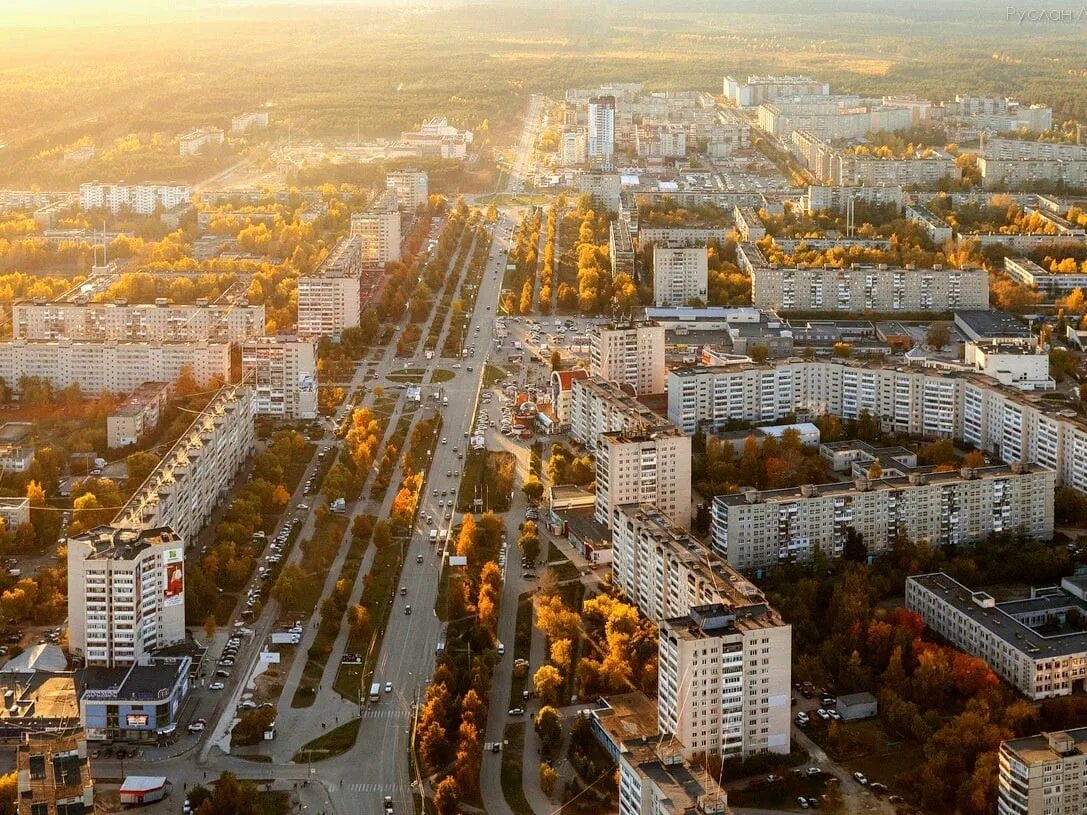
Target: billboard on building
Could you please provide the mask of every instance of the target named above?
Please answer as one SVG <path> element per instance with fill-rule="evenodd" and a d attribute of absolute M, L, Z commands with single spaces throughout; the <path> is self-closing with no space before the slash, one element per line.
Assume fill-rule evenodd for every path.
<path fill-rule="evenodd" d="M 184 573 L 183 552 L 182 548 L 173 548 L 166 550 L 164 555 L 165 567 L 164 606 L 173 606 L 183 603 L 184 583 Z"/>

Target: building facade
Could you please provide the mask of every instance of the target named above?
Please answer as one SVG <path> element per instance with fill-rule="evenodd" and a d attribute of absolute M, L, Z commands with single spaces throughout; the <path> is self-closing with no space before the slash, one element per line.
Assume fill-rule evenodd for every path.
<path fill-rule="evenodd" d="M 687 246 L 676 244 L 657 243 L 653 250 L 653 291 L 654 305 L 660 307 L 683 306 L 694 300 L 706 303 L 708 294 L 708 252 L 705 246 Z"/>
<path fill-rule="evenodd" d="M 828 95 L 830 91 L 827 83 L 819 82 L 808 76 L 802 75 L 791 76 L 751 75 L 744 82 L 729 76 L 724 77 L 723 88 L 724 95 L 737 107 L 746 107 L 755 106 L 782 97 L 801 95 Z"/>
<path fill-rule="evenodd" d="M 672 427 L 670 422 L 641 403 L 614 383 L 597 376 L 591 376 L 587 378 L 573 380 L 569 404 L 569 420 L 571 437 L 594 452 L 599 444 L 599 438 L 603 433 L 620 431 L 632 434 L 646 434 L 659 429 L 666 430 Z"/>
<path fill-rule="evenodd" d="M 358 326 L 361 315 L 362 288 L 361 283 L 362 268 L 361 239 L 355 235 L 342 239 L 312 275 L 300 276 L 298 280 L 298 311 L 297 330 L 299 335 L 306 337 L 334 335 L 349 327 Z"/>
<path fill-rule="evenodd" d="M 603 95 L 590 98 L 588 102 L 588 120 L 587 153 L 589 159 L 599 161 L 606 164 L 610 162 L 614 154 L 615 144 L 615 132 L 616 100 L 614 96 Z"/>
<path fill-rule="evenodd" d="M 415 212 L 419 207 L 427 204 L 429 195 L 428 176 L 426 171 L 414 169 L 389 172 L 386 176 L 386 189 L 394 192 L 398 207 L 408 212 Z M 399 233 L 399 221 L 396 228 Z"/>
<path fill-rule="evenodd" d="M 16 809 L 19 815 L 70 815 L 94 811 L 94 789 L 86 739 L 81 732 L 65 735 L 51 735 L 29 732 L 16 748 Z"/>
<path fill-rule="evenodd" d="M 590 350 L 590 374 L 631 387 L 637 394 L 652 394 L 663 393 L 666 387 L 664 350 L 665 340 L 664 326 L 648 321 L 632 321 L 627 323 L 596 324 L 589 330 Z"/>
<path fill-rule="evenodd" d="M 23 302 L 12 305 L 13 338 L 30 340 L 119 341 L 240 342 L 248 338 L 263 336 L 265 329 L 265 305 L 251 305 L 246 301 L 224 305 L 210 304 L 204 299 L 192 304 L 172 304 L 160 297 L 154 304 L 136 304 L 80 301 L 70 302 Z"/>
<path fill-rule="evenodd" d="M 116 411 L 107 417 L 107 443 L 111 449 L 119 449 L 136 444 L 143 435 L 156 427 L 169 398 L 169 384 L 164 382 L 145 382 L 135 389 L 132 393 Z"/>
<path fill-rule="evenodd" d="M 115 214 L 126 208 L 139 215 L 151 215 L 158 209 L 168 210 L 190 201 L 191 191 L 190 186 L 179 184 L 104 184 L 96 181 L 81 183 L 79 193 L 80 207 L 84 210 L 104 208 Z"/>
<path fill-rule="evenodd" d="M 626 504 L 647 504 L 655 506 L 679 527 L 689 527 L 691 519 L 691 438 L 675 428 L 645 434 L 627 433 L 620 431 L 601 434 L 598 439 L 595 461 L 596 469 L 596 503 L 595 516 L 597 521 L 610 527 L 614 508 Z"/>
<path fill-rule="evenodd" d="M 366 267 L 383 267 L 387 263 L 399 261 L 401 256 L 401 220 L 398 188 L 392 187 L 360 213 L 354 213 L 351 218 L 351 237 L 357 239 L 361 264 Z"/>
<path fill-rule="evenodd" d="M 1087 810 L 1087 727 L 1070 730 L 1046 733 L 1002 742 L 999 749 L 999 765 L 997 811 L 998 815 L 1077 815 Z"/>
<path fill-rule="evenodd" d="M 242 381 L 253 390 L 254 409 L 259 414 L 290 420 L 317 418 L 317 344 L 315 340 L 285 336 L 264 338 L 248 341 L 242 345 Z"/>

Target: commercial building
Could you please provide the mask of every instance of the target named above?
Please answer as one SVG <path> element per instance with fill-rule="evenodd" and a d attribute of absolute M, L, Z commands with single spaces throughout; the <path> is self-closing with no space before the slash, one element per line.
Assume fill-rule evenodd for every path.
<path fill-rule="evenodd" d="M 395 194 L 397 206 L 408 212 L 415 212 L 419 207 L 427 204 L 429 195 L 428 176 L 427 171 L 415 169 L 408 169 L 386 173 L 386 189 L 391 191 Z M 397 244 L 399 244 L 399 220 L 396 227 L 397 235 Z"/>
<path fill-rule="evenodd" d="M 1004 186 L 1028 188 L 1040 182 L 1058 184 L 1075 188 L 1087 187 L 1087 146 L 1040 141 L 994 138 L 984 138 L 978 157 L 978 165 L 985 188 L 992 188 Z"/>
<path fill-rule="evenodd" d="M 995 533 L 1016 532 L 1044 540 L 1052 536 L 1055 475 L 1052 470 L 1022 464 L 989 466 L 942 472 L 936 467 L 911 467 L 881 460 L 877 468 L 851 482 L 839 482 L 763 491 L 750 488 L 740 493 L 714 496 L 711 512 L 712 546 L 737 569 L 765 568 L 786 560 L 808 561 L 818 552 L 829 558 L 840 557 L 851 537 L 858 536 L 870 555 L 888 551 L 899 535 L 936 546 L 973 543 Z"/>
<path fill-rule="evenodd" d="M 1040 700 L 1084 691 L 1087 680 L 1087 634 L 1077 627 L 1064 624 L 1070 615 L 1087 616 L 1086 582 L 1082 576 L 1063 578 L 1059 587 L 1033 588 L 1029 598 L 1000 602 L 984 591 L 972 591 L 942 572 L 908 577 L 905 588 L 906 607 L 920 616 L 927 626 L 954 646 L 983 660 L 997 674 L 1031 700 Z"/>
<path fill-rule="evenodd" d="M 300 276 L 298 280 L 298 313 L 297 330 L 299 335 L 308 337 L 334 335 L 349 327 L 357 326 L 360 320 L 362 291 L 361 284 L 362 266 L 361 239 L 356 236 L 349 236 L 341 240 L 312 275 Z"/>
<path fill-rule="evenodd" d="M 237 135 L 242 135 L 251 130 L 262 129 L 269 127 L 269 113 L 266 111 L 258 112 L 246 112 L 232 117 L 231 124 L 231 133 Z"/>
<path fill-rule="evenodd" d="M 617 584 L 645 616 L 660 623 L 658 704 L 660 733 L 674 736 L 685 755 L 700 753 L 747 756 L 764 751 L 788 753 L 790 726 L 791 630 L 754 585 L 651 506 L 617 506 L 613 512 L 613 574 Z"/>
<path fill-rule="evenodd" d="M 143 435 L 156 427 L 161 414 L 167 403 L 169 395 L 169 384 L 164 382 L 146 382 L 138 386 L 114 412 L 107 417 L 107 445 L 113 449 L 119 449 L 136 444 Z"/>
<path fill-rule="evenodd" d="M 632 434 L 646 434 L 658 429 L 667 429 L 672 426 L 666 419 L 651 410 L 617 385 L 598 376 L 582 379 L 573 380 L 569 408 L 570 433 L 573 439 L 595 451 L 600 436 L 605 433 L 621 431 Z"/>
<path fill-rule="evenodd" d="M 691 520 L 691 438 L 671 426 L 649 433 L 605 432 L 598 437 L 595 456 L 596 474 L 596 521 L 611 527 L 614 507 L 626 504 L 645 504 L 655 506 L 677 526 L 687 528 Z"/>
<path fill-rule="evenodd" d="M 418 131 L 401 132 L 400 140 L 396 147 L 398 152 L 423 157 L 432 157 L 444 159 L 467 159 L 468 149 L 474 138 L 472 131 L 458 131 L 455 126 L 450 125 L 446 117 L 435 117 L 423 123 Z"/>
<path fill-rule="evenodd" d="M 87 749 L 87 741 L 83 734 L 59 735 L 28 733 L 16 748 L 16 809 L 19 815 L 80 815 L 94 812 L 94 789 Z"/>
<path fill-rule="evenodd" d="M 695 300 L 705 303 L 708 289 L 708 252 L 705 246 L 686 246 L 675 244 L 658 243 L 653 248 L 653 291 L 654 305 L 659 307 L 684 306 Z"/>
<path fill-rule="evenodd" d="M 590 161 L 597 161 L 604 164 L 610 164 L 615 148 L 615 128 L 616 100 L 614 96 L 608 95 L 591 97 L 588 102 L 588 125 L 587 148 L 588 157 Z"/>
<path fill-rule="evenodd" d="M 241 386 L 226 386 L 218 392 L 172 447 L 112 521 L 113 526 L 128 529 L 171 528 L 183 542 L 195 541 L 221 500 L 231 489 L 236 475 L 254 449 L 254 425 L 251 389 Z"/>
<path fill-rule="evenodd" d="M 590 348 L 590 374 L 628 386 L 640 395 L 664 393 L 666 388 L 664 351 L 665 341 L 665 331 L 662 325 L 648 321 L 632 321 L 624 323 L 606 323 L 593 325 L 589 330 Z"/>
<path fill-rule="evenodd" d="M 1078 815 L 1087 809 L 1087 727 L 1064 731 L 1050 732 L 1002 742 L 999 749 L 999 765 L 997 811 L 998 815 Z"/>
<path fill-rule="evenodd" d="M 986 309 L 989 304 L 989 279 L 985 269 L 946 269 L 937 266 L 931 269 L 897 268 L 883 264 L 867 265 L 854 263 L 848 268 L 823 267 L 817 268 L 781 268 L 773 266 L 756 266 L 752 276 L 752 300 L 755 308 L 785 311 L 820 312 L 947 312 L 963 309 Z"/>
<path fill-rule="evenodd" d="M 71 301 L 47 302 L 41 300 L 20 302 L 12 305 L 12 328 L 14 338 L 30 340 L 116 341 L 185 342 L 205 341 L 222 342 L 240 342 L 248 338 L 263 336 L 265 329 L 265 305 L 250 305 L 247 300 L 226 304 L 212 304 L 203 298 L 192 304 L 172 304 L 165 298 L 157 298 L 154 304 L 130 304 L 126 302 L 89 302 L 86 297 L 79 297 Z"/>
<path fill-rule="evenodd" d="M 362 213 L 354 213 L 351 218 L 351 237 L 357 239 L 361 263 L 367 267 L 383 267 L 387 263 L 399 261 L 401 256 L 401 217 L 399 212 L 398 193 L 397 188 L 391 187 L 374 201 Z"/>
<path fill-rule="evenodd" d="M 179 137 L 179 155 L 184 156 L 199 155 L 208 145 L 223 145 L 225 137 L 222 129 L 213 127 L 204 127 L 189 132 Z"/>
<path fill-rule="evenodd" d="M 312 419 L 317 418 L 317 342 L 313 339 L 284 336 L 259 338 L 242 344 L 242 381 L 253 390 L 253 406 L 257 413 L 287 420 Z"/>
<path fill-rule="evenodd" d="M 137 184 L 131 185 L 121 182 L 114 184 L 105 184 L 96 181 L 81 183 L 79 193 L 80 207 L 84 210 L 104 208 L 115 214 L 126 208 L 138 215 L 152 215 L 157 209 L 169 210 L 190 201 L 191 191 L 189 186 L 175 183 L 165 184 Z"/>
<path fill-rule="evenodd" d="M 177 657 L 154 657 L 148 664 L 123 667 L 89 667 L 81 672 L 82 691 L 80 698 L 81 717 L 89 740 L 100 741 L 155 742 L 163 736 L 176 731 L 179 716 L 188 692 L 192 662 L 189 656 Z"/>
<path fill-rule="evenodd" d="M 148 663 L 153 652 L 185 641 L 184 574 L 184 541 L 169 527 L 141 529 L 101 526 L 67 541 L 69 629 L 69 650 L 73 655 L 83 658 L 87 666 L 118 667 Z"/>
<path fill-rule="evenodd" d="M 187 369 L 199 386 L 206 387 L 217 381 L 228 381 L 230 374 L 230 344 L 223 342 L 74 342 L 68 339 L 53 341 L 30 341 L 17 339 L 0 344 L 0 378 L 16 387 L 23 377 L 37 377 L 49 381 L 56 390 L 77 384 L 84 393 L 93 394 L 102 392 L 123 393 L 132 391 L 144 382 L 150 380 L 173 382 Z"/>
<path fill-rule="evenodd" d="M 829 94 L 829 85 L 803 75 L 789 76 L 762 76 L 750 75 L 744 82 L 729 76 L 724 77 L 723 88 L 724 95 L 735 105 L 741 107 L 755 106 L 782 97 L 804 95 L 808 96 Z"/>

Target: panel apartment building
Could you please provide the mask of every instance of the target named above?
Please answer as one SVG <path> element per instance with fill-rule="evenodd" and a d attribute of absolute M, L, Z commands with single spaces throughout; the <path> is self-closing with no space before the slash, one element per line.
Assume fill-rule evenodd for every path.
<path fill-rule="evenodd" d="M 285 337 L 264 337 L 245 342 L 242 346 L 242 381 L 253 390 L 254 409 L 256 413 L 291 420 L 317 418 L 317 343 L 313 339 Z"/>
<path fill-rule="evenodd" d="M 101 526 L 67 540 L 69 630 L 69 647 L 72 654 L 84 659 L 87 665 L 112 668 L 148 664 L 152 653 L 184 641 L 186 636 L 184 597 L 184 541 L 169 527 L 141 529 Z"/>
<path fill-rule="evenodd" d="M 958 181 L 961 177 L 961 170 L 949 155 L 936 150 L 922 150 L 907 158 L 881 157 L 869 154 L 857 154 L 837 148 L 810 131 L 794 130 L 789 136 L 792 151 L 820 183 L 849 186 L 871 186 L 892 185 L 931 188 L 944 179 Z"/>
<path fill-rule="evenodd" d="M 610 527 L 614 506 L 632 503 L 654 505 L 679 527 L 689 528 L 691 519 L 691 437 L 670 426 L 647 433 L 606 432 L 598 437 L 596 449 L 596 521 Z"/>
<path fill-rule="evenodd" d="M 188 341 L 240 342 L 248 338 L 263 336 L 265 329 L 265 305 L 251 305 L 246 301 L 225 305 L 209 304 L 207 300 L 199 300 L 194 304 L 171 304 L 163 297 L 150 304 L 137 304 L 78 301 L 70 302 L 23 302 L 12 305 L 13 338 L 30 340 L 119 341 Z"/>
<path fill-rule="evenodd" d="M 873 265 L 854 264 L 848 268 L 781 268 L 773 266 L 756 266 L 752 278 L 752 297 L 754 307 L 765 310 L 827 312 L 943 312 L 971 309 L 987 309 L 989 305 L 989 274 L 983 269 L 925 269 L 889 267 L 885 264 Z"/>
<path fill-rule="evenodd" d="M 151 215 L 158 209 L 170 210 L 179 205 L 189 203 L 191 196 L 190 186 L 175 183 L 159 184 L 104 184 L 96 181 L 81 184 L 79 192 L 80 207 L 84 210 L 104 208 L 116 214 L 126 207 L 139 215 Z"/>
<path fill-rule="evenodd" d="M 691 536 L 676 527 L 654 507 L 631 505 L 616 507 L 613 512 L 613 573 L 616 583 L 645 616 L 660 623 L 659 655 L 658 722 L 661 733 L 674 735 L 686 754 L 704 753 L 746 756 L 761 752 L 788 753 L 790 740 L 791 630 L 757 588 Z"/>
<path fill-rule="evenodd" d="M 708 254 L 706 246 L 686 246 L 676 243 L 657 243 L 653 250 L 653 304 L 658 307 L 685 306 L 694 299 L 703 303 L 707 302 L 708 282 Z"/>
<path fill-rule="evenodd" d="M 386 189 L 394 193 L 398 207 L 410 213 L 427 204 L 429 195 L 427 171 L 408 169 L 387 173 L 386 178 Z M 397 226 L 399 230 L 399 221 Z"/>
<path fill-rule="evenodd" d="M 94 394 L 104 391 L 115 393 L 131 392 L 144 382 L 150 380 L 173 382 L 188 368 L 198 384 L 204 388 L 216 381 L 227 381 L 230 376 L 230 344 L 223 342 L 74 342 L 70 340 L 34 341 L 17 339 L 0 344 L 0 378 L 16 387 L 23 377 L 37 377 L 49 381 L 57 390 L 77 384 L 85 394 Z"/>
<path fill-rule="evenodd" d="M 387 263 L 399 261 L 401 256 L 401 220 L 398 201 L 398 188 L 394 187 L 388 189 L 362 212 L 353 214 L 351 218 L 350 235 L 359 240 L 359 248 L 362 265 L 367 268 L 383 268 Z"/>
<path fill-rule="evenodd" d="M 982 659 L 997 674 L 1031 700 L 1040 700 L 1084 691 L 1087 680 L 1087 632 L 1051 626 L 1052 619 L 1064 619 L 1071 611 L 1087 617 L 1086 582 L 1082 576 L 1063 578 L 1061 585 L 1033 589 L 1029 598 L 1000 602 L 984 591 L 972 591 L 942 572 L 908 577 L 905 588 L 906 607 L 920 616 L 927 626 L 957 648 Z"/>
<path fill-rule="evenodd" d="M 610 432 L 621 432 L 633 435 L 645 435 L 659 430 L 666 431 L 673 426 L 669 421 L 638 401 L 614 383 L 597 376 L 574 380 L 569 400 L 568 418 L 572 438 L 595 453 L 601 435 Z"/>
<path fill-rule="evenodd" d="M 985 188 L 992 188 L 1004 185 L 1011 187 L 1028 187 L 1039 182 L 1058 183 L 1074 188 L 1087 187 L 1087 146 L 1049 142 L 994 138 L 988 138 L 983 141 L 982 148 L 978 156 L 978 165 Z"/>
<path fill-rule="evenodd" d="M 999 765 L 997 811 L 998 815 L 1079 815 L 1087 809 L 1087 726 L 1066 731 L 1050 732 L 1002 742 L 999 751 Z"/>
<path fill-rule="evenodd" d="M 786 141 L 794 131 L 803 130 L 823 139 L 852 139 L 864 137 L 868 132 L 895 131 L 910 128 L 914 124 L 912 111 L 904 107 L 884 106 L 877 101 L 864 100 L 856 96 L 827 95 L 780 97 L 774 101 L 761 104 L 758 109 L 759 127 Z"/>
<path fill-rule="evenodd" d="M 357 326 L 360 320 L 362 295 L 361 280 L 363 269 L 360 237 L 349 236 L 342 239 L 313 273 L 298 277 L 298 309 L 297 331 L 300 336 L 312 337 L 334 335 L 349 327 Z"/>
<path fill-rule="evenodd" d="M 1004 462 L 1034 464 L 1055 471 L 1057 482 L 1087 492 L 1087 424 L 1072 411 L 1054 411 L 1051 403 L 1035 393 L 1002 386 L 990 378 L 974 372 L 952 372 L 850 361 L 810 361 L 789 360 L 776 364 L 676 368 L 668 373 L 668 419 L 687 433 L 723 429 L 728 417 L 755 423 L 775 422 L 788 415 L 813 416 L 829 413 L 844 419 L 857 419 L 863 411 L 878 419 L 885 431 L 929 438 L 951 438 L 983 450 Z"/>
<path fill-rule="evenodd" d="M 643 395 L 664 393 L 666 387 L 665 370 L 665 328 L 659 324 L 651 321 L 633 321 L 624 323 L 595 324 L 589 329 L 590 351 L 590 374 L 630 387 L 638 394 Z"/>
<path fill-rule="evenodd" d="M 183 541 L 194 541 L 222 499 L 230 490 L 237 474 L 254 449 L 254 426 L 251 388 L 236 385 L 222 388 L 167 453 L 112 521 L 112 526 L 138 529 L 171 527 Z"/>
<path fill-rule="evenodd" d="M 792 76 L 750 75 L 744 82 L 729 76 L 725 77 L 723 83 L 723 93 L 735 105 L 741 107 L 757 106 L 765 102 L 784 97 L 803 95 L 829 95 L 829 85 L 815 80 L 809 76 L 801 75 Z"/>

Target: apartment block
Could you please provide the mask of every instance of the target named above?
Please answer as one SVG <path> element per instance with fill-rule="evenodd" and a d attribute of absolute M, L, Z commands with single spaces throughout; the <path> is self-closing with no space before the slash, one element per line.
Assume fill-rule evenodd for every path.
<path fill-rule="evenodd" d="M 802 95 L 829 95 L 829 85 L 803 75 L 789 76 L 762 76 L 750 75 L 744 82 L 729 76 L 724 77 L 723 88 L 724 95 L 737 106 L 742 107 L 756 106 L 762 103 L 783 97 Z"/>
<path fill-rule="evenodd" d="M 261 111 L 259 112 L 246 112 L 232 117 L 231 124 L 231 133 L 237 135 L 242 135 L 252 130 L 263 129 L 268 127 L 270 122 L 268 111 Z"/>
<path fill-rule="evenodd" d="M 13 336 L 17 339 L 35 340 L 122 341 L 240 342 L 251 337 L 263 336 L 265 329 L 265 305 L 251 305 L 245 300 L 229 304 L 211 304 L 204 298 L 193 304 L 172 304 L 165 298 L 157 298 L 154 304 L 129 304 L 125 302 L 89 302 L 84 296 L 71 301 L 60 302 L 26 301 L 12 305 Z"/>
<path fill-rule="evenodd" d="M 619 506 L 613 510 L 613 573 L 617 584 L 638 606 L 643 615 L 660 622 L 658 705 L 658 721 L 661 734 L 674 736 L 685 755 L 700 753 L 746 756 L 761 752 L 788 752 L 790 728 L 791 629 L 766 601 L 759 589 L 653 507 Z"/>
<path fill-rule="evenodd" d="M 7 472 L 20 473 L 26 472 L 30 467 L 36 454 L 36 448 L 33 442 L 33 422 L 5 422 L 0 427 L 0 476 Z"/>
<path fill-rule="evenodd" d="M 645 434 L 627 433 L 620 431 L 603 433 L 598 437 L 596 452 L 596 521 L 610 527 L 614 507 L 625 504 L 647 504 L 655 506 L 677 526 L 685 528 L 690 525 L 692 500 L 691 491 L 691 438 L 676 428 L 667 428 Z"/>
<path fill-rule="evenodd" d="M 1035 701 L 1084 691 L 1087 680 L 1087 632 L 1053 625 L 1054 620 L 1061 621 L 1071 614 L 1087 615 L 1087 581 L 1081 576 L 1063 578 L 1060 585 L 1033 589 L 1028 598 L 999 602 L 985 591 L 972 591 L 942 572 L 908 577 L 905 588 L 906 607 L 919 615 L 927 626 L 955 647 L 980 658 L 996 673 L 1030 699 Z"/>
<path fill-rule="evenodd" d="M 323 336 L 337 334 L 347 327 L 358 326 L 361 314 L 362 287 L 361 278 L 363 267 L 360 237 L 350 236 L 341 240 L 312 275 L 300 276 L 298 280 L 298 312 L 297 331 L 300 336 Z"/>
<path fill-rule="evenodd" d="M 119 449 L 136 444 L 144 434 L 154 429 L 158 424 L 161 414 L 167 403 L 170 389 L 169 382 L 145 382 L 135 389 L 129 396 L 107 419 L 107 443 L 110 448 Z"/>
<path fill-rule="evenodd" d="M 953 230 L 948 223 L 934 214 L 926 207 L 917 203 L 912 203 L 905 208 L 905 217 L 922 228 L 932 243 L 939 246 L 952 238 Z"/>
<path fill-rule="evenodd" d="M 221 389 L 169 450 L 112 521 L 113 526 L 127 529 L 172 528 L 182 541 L 195 541 L 216 508 L 232 487 L 235 477 L 254 449 L 254 425 L 251 389 L 241 386 L 228 386 Z"/>
<path fill-rule="evenodd" d="M 1065 293 L 1081 288 L 1087 288 L 1087 272 L 1081 273 L 1059 273 L 1051 272 L 1028 258 L 1008 256 L 1004 260 L 1004 269 L 1012 278 L 1025 285 L 1050 295 Z"/>
<path fill-rule="evenodd" d="M 694 300 L 706 303 L 708 287 L 708 255 L 706 246 L 687 246 L 675 244 L 658 243 L 653 248 L 653 291 L 654 305 L 660 307 L 683 306 Z"/>
<path fill-rule="evenodd" d="M 864 100 L 856 96 L 821 95 L 817 96 L 802 96 L 780 97 L 771 102 L 762 103 L 758 109 L 758 120 L 761 128 L 781 139 L 788 139 L 793 131 L 803 130 L 823 139 L 860 139 L 870 132 L 902 130 L 914 126 L 913 111 L 902 107 L 884 106 L 877 100 Z"/>
<path fill-rule="evenodd" d="M 0 378 L 17 387 L 22 377 L 37 377 L 49 381 L 57 390 L 77 384 L 84 393 L 92 394 L 101 392 L 124 393 L 132 391 L 147 380 L 174 382 L 184 370 L 189 370 L 199 385 L 208 386 L 217 381 L 228 381 L 230 374 L 230 343 L 198 342 L 114 342 L 32 341 L 17 339 L 0 344 Z"/>
<path fill-rule="evenodd" d="M 628 386 L 638 394 L 656 394 L 665 392 L 665 362 L 664 355 L 665 333 L 663 326 L 649 321 L 633 321 L 624 323 L 594 324 L 589 331 L 590 345 L 590 374 Z M 705 255 L 704 247 L 701 252 Z"/>
<path fill-rule="evenodd" d="M 284 336 L 262 338 L 248 341 L 242 345 L 242 381 L 253 390 L 254 409 L 257 413 L 289 420 L 317 418 L 317 342 L 313 339 Z"/>
<path fill-rule="evenodd" d="M 189 132 L 179 137 L 179 155 L 184 156 L 190 156 L 197 155 L 210 145 L 220 145 L 224 143 L 225 136 L 222 129 L 213 127 L 204 127 Z"/>
<path fill-rule="evenodd" d="M 859 534 L 870 555 L 888 551 L 900 534 L 914 541 L 928 541 L 933 547 L 974 543 L 994 533 L 1016 532 L 1045 540 L 1053 535 L 1054 471 L 1024 464 L 1000 465 L 941 472 L 935 467 L 913 467 L 881 461 L 882 475 L 858 475 L 854 481 L 804 485 L 794 488 L 761 491 L 751 488 L 740 493 L 714 496 L 711 511 L 712 547 L 738 569 L 767 567 L 786 560 L 808 561 L 818 552 L 831 559 L 840 556 L 850 535 Z"/>
<path fill-rule="evenodd" d="M 1056 183 L 1075 188 L 1087 187 L 1087 146 L 1049 142 L 994 138 L 984 138 L 978 158 L 978 165 L 985 188 L 992 188 L 1005 185 L 1011 187 L 1028 187 L 1039 182 Z"/>
<path fill-rule="evenodd" d="M 415 212 L 419 207 L 427 204 L 429 195 L 428 176 L 427 171 L 415 169 L 408 169 L 386 173 L 386 190 L 391 190 L 395 195 L 398 207 L 408 212 Z M 396 228 L 399 233 L 399 221 Z"/>
<path fill-rule="evenodd" d="M 588 162 L 588 145 L 587 134 L 584 128 L 565 129 L 562 134 L 559 149 L 560 164 L 565 167 L 576 167 Z"/>
<path fill-rule="evenodd" d="M 80 208 L 84 210 L 104 208 L 115 214 L 126 208 L 139 215 L 151 215 L 158 209 L 168 210 L 190 201 L 191 191 L 189 186 L 175 183 L 165 184 L 141 184 L 129 185 L 122 182 L 114 184 L 105 184 L 96 181 L 81 183 L 79 191 Z"/>
<path fill-rule="evenodd" d="M 610 162 L 615 150 L 615 132 L 616 100 L 614 96 L 608 95 L 591 97 L 588 102 L 588 122 L 587 151 L 589 159 L 599 161 L 606 164 Z"/>
<path fill-rule="evenodd" d="M 632 280 L 636 278 L 635 258 L 636 254 L 628 223 L 621 218 L 611 222 L 609 226 L 609 250 L 613 279 L 620 274 L 628 274 Z"/>
<path fill-rule="evenodd" d="M 784 311 L 839 312 L 947 312 L 962 309 L 987 309 L 989 304 L 989 279 L 985 269 L 923 269 L 890 267 L 884 264 L 874 265 L 853 264 L 848 268 L 781 268 L 774 266 L 755 267 L 752 277 L 752 301 L 756 308 Z"/>
<path fill-rule="evenodd" d="M 750 206 L 734 206 L 733 211 L 733 220 L 742 240 L 753 242 L 763 238 L 766 233 L 765 225 L 755 208 Z"/>
<path fill-rule="evenodd" d="M 846 212 L 851 202 L 860 202 L 873 205 L 892 205 L 897 213 L 902 211 L 905 199 L 901 185 L 865 186 L 837 186 L 813 185 L 808 187 L 808 192 L 804 202 L 806 211 L 809 215 L 824 211 Z"/>
<path fill-rule="evenodd" d="M 621 431 L 632 434 L 645 434 L 658 429 L 666 429 L 672 427 L 670 423 L 615 384 L 598 376 L 573 380 L 569 403 L 569 417 L 570 431 L 572 438 L 595 452 L 600 436 L 605 433 Z"/>
<path fill-rule="evenodd" d="M 999 749 L 999 765 L 997 811 L 998 815 L 1078 815 L 1087 809 L 1087 727 L 1070 730 L 1044 733 L 1002 742 Z"/>
<path fill-rule="evenodd" d="M 30 732 L 25 734 L 15 749 L 16 793 L 15 805 L 18 815 L 80 815 L 94 812 L 94 790 L 86 738 L 81 731 L 67 734 L 49 734 Z"/>
<path fill-rule="evenodd" d="M 684 815 L 689 812 L 704 815 L 731 815 L 727 793 L 714 777 L 697 763 L 683 760 L 677 739 L 652 737 L 638 739 L 624 739 L 618 757 L 619 783 L 618 815 Z"/>
<path fill-rule="evenodd" d="M 184 541 L 169 527 L 137 529 L 113 526 L 101 526 L 68 540 L 69 649 L 73 655 L 83 658 L 88 666 L 119 667 L 148 663 L 153 652 L 185 641 L 184 574 Z"/>
<path fill-rule="evenodd" d="M 357 239 L 361 264 L 366 267 L 383 267 L 387 263 L 399 261 L 401 256 L 401 219 L 398 200 L 398 192 L 395 187 L 389 189 L 362 212 L 353 214 L 351 218 L 350 237 Z"/>
<path fill-rule="evenodd" d="M 553 411 L 560 426 L 569 426 L 574 385 L 579 380 L 586 379 L 589 375 L 585 369 L 572 369 L 563 371 L 552 371 L 550 379 L 551 401 Z"/>
<path fill-rule="evenodd" d="M 837 148 L 816 134 L 800 128 L 788 135 L 792 151 L 820 183 L 838 186 L 896 186 L 930 188 L 943 180 L 958 181 L 961 177 L 961 170 L 950 155 L 931 149 L 919 150 L 914 155 L 904 158 L 882 157 Z"/>

